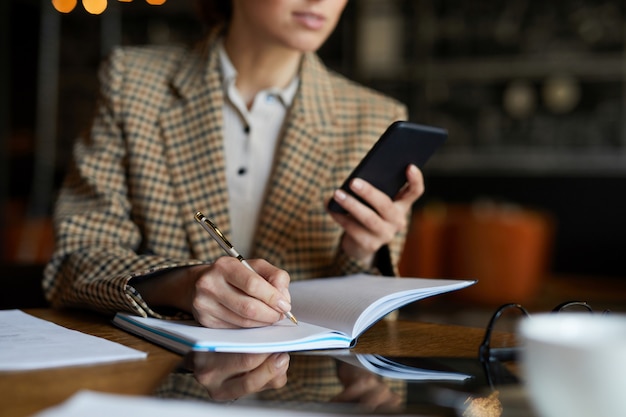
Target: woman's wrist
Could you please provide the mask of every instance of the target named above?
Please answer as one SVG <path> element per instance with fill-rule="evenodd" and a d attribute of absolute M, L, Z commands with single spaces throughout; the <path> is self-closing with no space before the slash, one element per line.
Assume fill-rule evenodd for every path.
<path fill-rule="evenodd" d="M 175 268 L 165 271 L 153 276 L 144 276 L 141 279 L 131 283 L 139 293 L 146 303 L 152 307 L 165 307 L 174 308 L 190 313 L 192 305 L 195 283 L 200 274 L 199 269 L 204 268 L 204 265 L 194 265 L 194 266 Z"/>

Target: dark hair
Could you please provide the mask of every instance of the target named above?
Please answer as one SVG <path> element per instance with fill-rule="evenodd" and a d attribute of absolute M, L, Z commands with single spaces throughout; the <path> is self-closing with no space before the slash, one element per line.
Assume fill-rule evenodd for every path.
<path fill-rule="evenodd" d="M 225 27 L 231 19 L 232 13 L 232 4 L 231 0 L 196 0 L 196 6 L 199 18 L 206 28 L 211 29 L 218 27 Z"/>

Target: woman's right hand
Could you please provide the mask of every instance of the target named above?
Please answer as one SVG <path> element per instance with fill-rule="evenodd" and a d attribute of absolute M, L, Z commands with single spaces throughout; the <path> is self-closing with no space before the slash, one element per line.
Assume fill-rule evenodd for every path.
<path fill-rule="evenodd" d="M 248 269 L 237 259 L 225 256 L 211 264 L 175 269 L 152 278 L 147 277 L 133 284 L 148 304 L 154 307 L 174 307 L 191 313 L 200 324 L 212 328 L 260 327 L 270 325 L 282 319 L 283 313 L 291 310 L 291 299 L 288 289 L 290 278 L 287 272 L 272 265 L 264 260 L 247 260 L 256 273 Z"/>
<path fill-rule="evenodd" d="M 276 322 L 283 318 L 283 312 L 291 311 L 291 300 L 288 290 L 290 278 L 286 271 L 278 268 L 263 260 L 247 260 L 256 272 L 252 272 L 236 259 L 231 257 L 222 257 L 209 266 L 194 266 L 190 272 L 196 275 L 195 282 L 190 298 L 191 311 L 198 322 L 207 327 L 217 328 L 256 327 L 266 326 Z"/>

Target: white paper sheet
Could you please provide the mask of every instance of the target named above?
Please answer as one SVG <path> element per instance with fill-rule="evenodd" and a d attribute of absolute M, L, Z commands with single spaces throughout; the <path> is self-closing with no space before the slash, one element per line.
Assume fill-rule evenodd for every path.
<path fill-rule="evenodd" d="M 86 365 L 119 361 L 144 359 L 148 354 L 108 340 L 65 328 L 51 322 L 34 317 L 19 310 L 1 310 L 0 315 L 0 371 L 12 371 L 37 369 L 78 365 Z"/>
<path fill-rule="evenodd" d="M 99 393 L 91 391 L 81 391 L 62 404 L 39 413 L 32 417 L 104 417 L 117 416 L 150 417 L 170 417 L 174 416 L 195 417 L 205 417 L 209 416 L 234 417 L 289 417 L 346 416 L 342 413 L 309 411 L 270 408 L 261 404 L 257 406 L 251 405 L 229 405 L 204 402 L 154 398 L 142 396 L 125 396 L 114 394 Z M 376 415 L 367 413 L 368 417 L 376 417 Z M 402 416 L 393 414 L 397 417 Z"/>

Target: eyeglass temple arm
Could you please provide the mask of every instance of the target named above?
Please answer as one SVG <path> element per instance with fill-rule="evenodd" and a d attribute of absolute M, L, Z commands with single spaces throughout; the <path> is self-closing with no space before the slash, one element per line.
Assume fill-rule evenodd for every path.
<path fill-rule="evenodd" d="M 520 304 L 516 303 L 510 303 L 500 306 L 491 318 L 486 329 L 485 335 L 482 343 L 479 348 L 479 357 L 484 361 L 489 361 L 490 355 L 490 345 L 491 335 L 494 328 L 496 320 L 502 315 L 504 311 L 510 308 L 516 308 L 520 310 L 525 316 L 529 317 L 530 315 L 526 309 Z M 502 354 L 504 354 L 504 350 L 502 350 Z M 515 348 L 510 348 L 511 351 Z"/>

